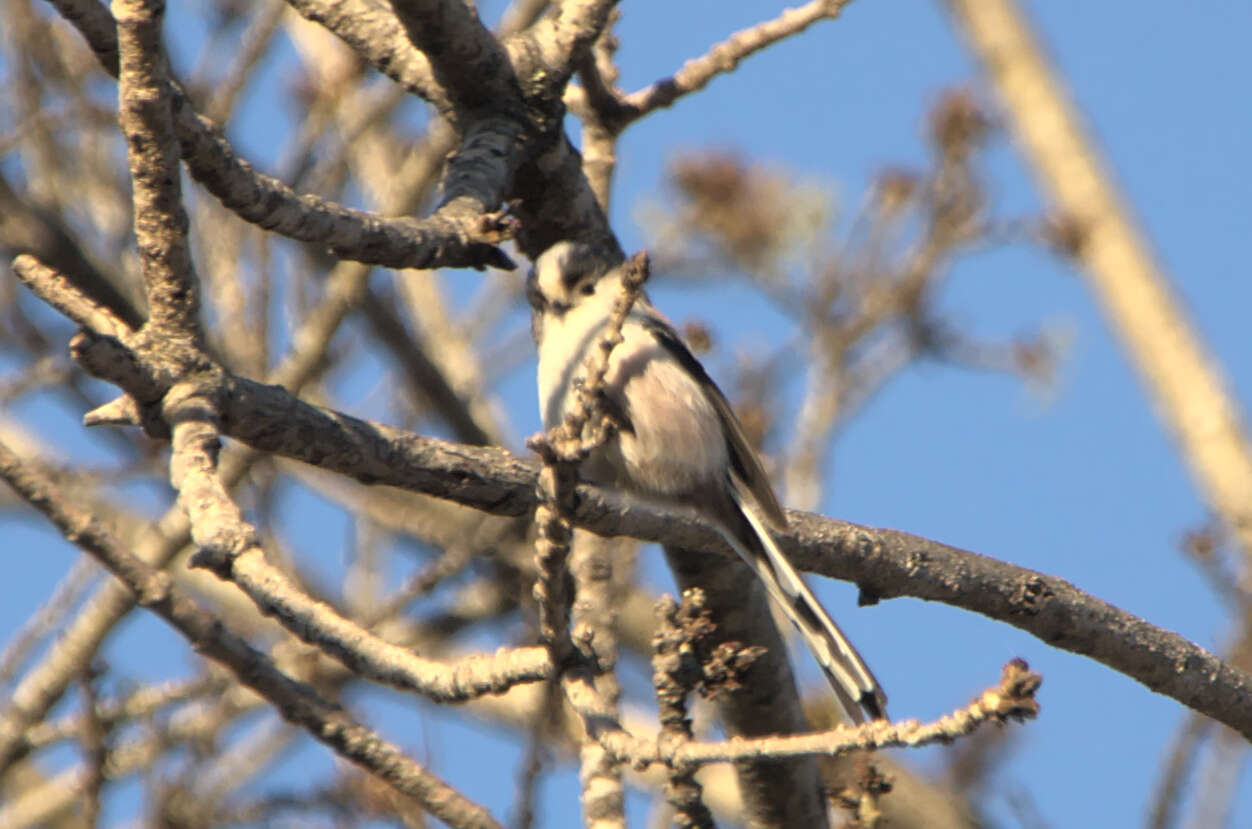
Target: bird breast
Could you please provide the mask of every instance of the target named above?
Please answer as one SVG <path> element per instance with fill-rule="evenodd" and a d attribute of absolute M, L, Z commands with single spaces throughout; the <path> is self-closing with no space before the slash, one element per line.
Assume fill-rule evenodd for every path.
<path fill-rule="evenodd" d="M 729 454 L 718 416 L 703 388 L 641 324 L 630 319 L 623 328 L 623 342 L 613 350 L 605 380 L 607 397 L 619 408 L 620 430 L 584 466 L 584 476 L 596 483 L 621 487 L 646 495 L 679 496 L 695 494 L 704 487 L 724 485 Z M 562 360 L 555 349 L 542 347 L 539 371 L 540 401 L 546 429 L 558 424 L 575 398 L 575 379 L 586 376 L 585 356 Z M 593 350 L 603 325 L 580 325 L 573 317 L 563 331 L 544 332 L 561 338 L 562 343 L 579 345 L 566 351 L 584 356 Z"/>

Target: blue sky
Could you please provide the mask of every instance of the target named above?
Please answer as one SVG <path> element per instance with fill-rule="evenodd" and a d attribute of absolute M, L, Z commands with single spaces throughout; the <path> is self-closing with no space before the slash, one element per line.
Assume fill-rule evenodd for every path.
<path fill-rule="evenodd" d="M 909 368 L 845 428 L 827 460 L 831 483 L 821 511 L 856 522 L 902 529 L 1065 578 L 1095 595 L 1219 651 L 1234 632 L 1223 607 L 1180 551 L 1179 538 L 1209 515 L 1081 275 L 1040 249 L 1016 246 L 962 258 L 939 298 L 940 307 L 972 334 L 1003 341 L 1047 323 L 1071 335 L 1054 391 L 1043 397 L 1013 378 L 929 363 Z M 1252 110 L 1247 101 L 1252 4 L 1122 3 L 1029 3 L 1029 12 L 1171 282 L 1246 413 L 1252 391 L 1252 359 L 1247 318 L 1252 299 L 1245 246 L 1252 229 Z M 639 208 L 671 197 L 663 185 L 666 164 L 678 151 L 717 147 L 787 168 L 800 178 L 829 185 L 844 204 L 854 205 L 871 177 L 885 165 L 923 166 L 922 115 L 941 90 L 958 84 L 986 91 L 940 4 L 901 0 L 856 0 L 841 16 L 748 60 L 731 76 L 628 129 L 620 145 L 612 224 L 628 250 L 646 245 Z M 853 587 L 822 580 L 817 592 L 871 662 L 890 693 L 894 716 L 929 718 L 966 703 L 1016 655 L 1044 674 L 1041 718 L 1017 730 L 1016 748 L 993 778 L 992 815 L 998 825 L 1017 826 L 1009 798 L 1024 790 L 1049 825 L 1136 826 L 1143 821 L 1169 740 L 1186 714 L 1177 704 L 1085 658 L 1057 651 L 1014 628 L 941 605 L 905 599 L 857 610 Z M 436 719 L 437 712 L 382 693 L 372 695 L 371 719 L 502 818 L 510 809 L 516 750 L 480 727 Z M 737 29 L 777 14 L 777 3 L 682 0 L 664 5 L 625 3 L 620 25 L 622 85 L 629 91 L 661 77 Z M 697 316 L 712 327 L 723 350 L 709 359 L 714 370 L 739 348 L 768 346 L 787 339 L 785 318 L 765 311 L 739 286 L 717 291 L 669 283 L 659 274 L 652 289 L 656 302 L 676 320 Z M 4 547 L 23 556 L 20 596 L 0 608 L 0 640 L 5 640 L 74 558 L 71 549 L 33 525 L 5 524 Z M 1037 213 L 1041 200 L 1011 140 L 1000 135 L 989 151 L 986 177 L 997 216 Z M 329 573 L 341 564 L 345 530 L 304 494 L 285 507 L 306 525 L 293 539 Z M 130 622 L 125 638 L 167 658 L 157 670 L 113 647 L 110 658 L 133 672 L 179 673 L 189 661 L 175 638 L 147 619 Z M 272 115 L 253 115 L 235 136 L 246 155 L 265 165 L 289 125 Z M 501 384 L 519 435 L 537 428 L 530 363 Z M 567 768 L 544 785 L 544 826 L 575 826 L 573 770 Z M 73 447 L 82 439 L 72 418 L 53 418 L 38 424 L 45 437 Z M 281 61 L 249 95 L 252 101 L 277 100 L 286 90 Z M 1232 825 L 1252 825 L 1252 784 L 1243 773 Z M 292 780 L 332 765 L 324 751 L 303 750 Z M 666 589 L 666 573 L 653 557 L 645 575 Z M 800 673 L 816 686 L 818 674 L 802 656 Z M 924 768 L 942 760 L 932 751 L 918 756 Z M 480 4 L 489 17 L 501 4 Z"/>

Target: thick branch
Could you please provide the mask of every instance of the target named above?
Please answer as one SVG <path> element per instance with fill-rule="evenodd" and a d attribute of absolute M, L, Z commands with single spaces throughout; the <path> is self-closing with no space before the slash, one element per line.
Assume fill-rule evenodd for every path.
<path fill-rule="evenodd" d="M 160 39 L 163 3 L 140 0 L 115 0 L 119 47 L 119 121 L 126 139 L 134 206 L 134 230 L 148 301 L 149 323 L 153 337 L 173 337 L 191 343 L 199 343 L 202 335 L 198 319 L 200 304 L 198 283 L 194 273 L 187 238 L 189 220 L 182 204 L 177 151 L 170 116 L 170 87 L 164 51 Z"/>
<path fill-rule="evenodd" d="M 575 0 L 565 3 L 556 18 L 546 18 L 506 39 L 503 47 L 465 4 L 446 0 L 408 0 L 395 5 L 404 26 L 392 15 L 380 13 L 371 0 L 290 0 L 298 12 L 321 23 L 381 71 L 399 79 L 397 67 L 420 67 L 414 74 L 431 78 L 422 92 L 465 137 L 444 183 L 446 208 L 457 208 L 463 195 L 472 196 L 483 210 L 492 208 L 507 196 L 521 199 L 522 249 L 533 256 L 557 240 L 577 236 L 616 247 L 616 242 L 584 178 L 578 154 L 565 138 L 562 127 L 563 109 L 558 93 L 581 55 L 603 27 L 613 4 L 605 0 Z"/>
<path fill-rule="evenodd" d="M 481 22 L 474 7 L 459 0 L 392 0 L 391 5 L 409 40 L 429 60 L 432 73 L 449 97 L 453 110 L 444 112 L 445 116 L 517 106 L 520 114 L 521 94 L 508 57 L 498 40 Z"/>
<path fill-rule="evenodd" d="M 1083 592 L 1066 581 L 899 531 L 872 528 L 805 513 L 790 512 L 791 534 L 782 541 L 798 567 L 859 584 L 866 595 L 881 598 L 908 596 L 944 602 L 1012 624 L 1057 647 L 1090 657 L 1222 722 L 1252 739 L 1252 677 L 1189 641 Z M 498 515 L 525 516 L 535 508 L 536 466 L 501 449 L 470 447 L 422 437 L 305 404 L 280 389 L 239 378 L 225 378 L 223 431 L 255 448 L 317 465 L 367 483 L 385 484 L 444 498 Z M 574 519 L 576 525 L 602 535 L 621 535 L 694 549 L 724 549 L 716 531 L 688 517 L 663 513 L 638 505 L 623 506 L 619 498 L 583 485 Z"/>

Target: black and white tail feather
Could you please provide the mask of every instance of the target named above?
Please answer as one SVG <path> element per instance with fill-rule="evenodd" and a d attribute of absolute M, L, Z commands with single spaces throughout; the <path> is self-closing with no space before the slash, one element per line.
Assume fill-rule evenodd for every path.
<path fill-rule="evenodd" d="M 760 579 L 772 601 L 780 608 L 797 630 L 822 670 L 849 718 L 855 723 L 884 718 L 887 699 L 883 690 L 859 653 L 826 612 L 801 576 L 777 545 L 766 523 L 749 497 L 735 486 L 732 495 L 750 533 L 735 532 L 727 528 L 719 528 L 728 543 Z"/>
<path fill-rule="evenodd" d="M 762 582 L 768 594 L 797 629 L 828 680 L 848 717 L 855 723 L 885 718 L 886 694 L 859 653 L 833 621 L 775 541 L 769 528 L 785 531 L 788 522 L 766 474 L 723 393 L 669 325 L 658 316 L 643 323 L 659 344 L 699 382 L 721 422 L 730 464 L 727 493 L 731 502 L 700 510 L 717 524 L 724 538 Z M 743 517 L 739 527 L 728 527 L 725 523 L 736 515 Z M 693 498 L 697 506 L 711 496 Z"/>

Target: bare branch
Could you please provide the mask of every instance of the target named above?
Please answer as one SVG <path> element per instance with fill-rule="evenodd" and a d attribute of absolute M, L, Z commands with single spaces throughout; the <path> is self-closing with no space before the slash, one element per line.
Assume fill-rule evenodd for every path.
<path fill-rule="evenodd" d="M 511 269 L 514 264 L 495 246 L 512 231 L 499 214 L 466 216 L 464 206 L 420 220 L 408 218 L 387 219 L 370 212 L 348 208 L 313 195 L 299 195 L 274 178 L 259 173 L 239 156 L 211 122 L 195 112 L 185 93 L 175 86 L 169 87 L 180 153 L 191 175 L 228 208 L 248 222 L 296 240 L 319 244 L 341 258 L 395 268 L 480 267 L 488 266 Z M 54 7 L 82 33 L 104 67 L 116 76 L 117 41 L 110 12 L 94 0 L 52 0 Z"/>
<path fill-rule="evenodd" d="M 441 84 L 435 80 L 430 63 L 426 56 L 412 46 L 391 9 L 375 0 L 340 0 L 336 3 L 325 0 L 288 0 L 289 5 L 304 17 L 325 27 L 378 69 L 411 92 L 428 101 L 443 113 L 451 112 L 452 104 Z"/>
<path fill-rule="evenodd" d="M 202 654 L 228 667 L 240 681 L 269 700 L 290 721 L 302 727 L 341 756 L 375 774 L 453 827 L 499 827 L 486 811 L 452 789 L 371 730 L 358 723 L 342 709 L 318 697 L 311 689 L 291 679 L 242 639 L 227 631 L 212 614 L 205 612 L 173 585 L 168 575 L 149 566 L 126 550 L 91 516 L 72 507 L 49 481 L 33 473 L 4 445 L 0 443 L 0 474 L 21 496 L 53 522 L 66 538 L 94 556 L 133 592 L 142 606 L 160 616 L 191 641 Z"/>
<path fill-rule="evenodd" d="M 590 680 L 594 685 L 598 701 L 597 716 L 617 717 L 620 689 L 616 674 L 617 654 L 616 618 L 614 596 L 615 546 L 613 542 L 584 533 L 575 534 L 575 543 L 569 563 L 574 582 L 576 600 L 572 614 L 573 634 L 584 654 L 589 657 L 592 668 Z M 625 829 L 624 803 L 625 797 L 620 765 L 597 743 L 588 739 L 580 748 L 580 782 L 582 786 L 582 808 L 585 825 L 597 829 Z"/>
<path fill-rule="evenodd" d="M 199 286 L 192 265 L 187 239 L 188 219 L 182 204 L 177 152 L 170 116 L 170 100 L 166 61 L 160 38 L 163 3 L 140 0 L 115 0 L 119 48 L 119 120 L 126 139 L 134 204 L 134 229 L 147 296 L 151 335 L 160 338 L 175 338 L 198 345 L 201 341 Z"/>
<path fill-rule="evenodd" d="M 602 211 L 608 213 L 613 175 L 616 167 L 616 147 L 617 133 L 610 127 L 616 102 L 615 89 L 618 73 L 612 59 L 617 43 L 612 31 L 616 11 L 609 19 L 588 54 L 580 60 L 578 67 L 590 106 L 579 109 L 577 113 L 583 124 L 581 144 L 582 148 L 584 173 Z"/>
<path fill-rule="evenodd" d="M 792 511 L 785 549 L 802 569 L 857 582 L 868 597 L 887 598 L 906 595 L 944 602 L 1013 624 L 1047 643 L 1091 657 L 1252 737 L 1252 678 L 1191 642 L 1077 589 L 1066 581 L 898 531 L 877 529 Z M 381 483 L 448 498 L 498 515 L 524 515 L 534 508 L 535 467 L 497 448 L 475 449 L 423 438 L 303 404 L 279 390 L 234 378 L 223 420 L 227 433 L 255 447 L 340 472 L 365 483 Z M 722 550 L 715 531 L 685 517 L 663 514 L 636 504 L 624 509 L 620 501 L 594 488 L 581 486 L 575 524 L 603 535 L 621 535 L 697 549 Z"/>
<path fill-rule="evenodd" d="M 906 595 L 949 603 L 1015 625 L 1052 645 L 1089 656 L 1252 738 L 1252 677 L 1187 640 L 1083 592 L 1062 580 L 898 531 L 876 529 L 792 511 L 790 537 L 783 540 L 786 551 L 801 569 L 856 582 L 870 600 Z M 449 499 L 496 515 L 528 515 L 535 507 L 535 466 L 500 449 L 469 447 L 426 438 L 303 403 L 281 389 L 222 374 L 213 393 L 220 402 L 223 432 L 257 449 L 308 462 L 367 483 L 382 483 Z M 623 535 L 696 550 L 724 550 L 715 531 L 687 517 L 668 515 L 637 504 L 624 509 L 619 501 L 592 487 L 579 486 L 575 525 L 602 535 Z M 131 391 L 158 392 L 161 379 L 139 364 L 118 341 L 79 333 L 76 354 L 87 369 Z"/>
<path fill-rule="evenodd" d="M 740 739 L 717 743 L 686 743 L 667 745 L 662 741 L 634 738 L 622 731 L 604 735 L 601 740 L 622 761 L 638 766 L 660 763 L 668 766 L 814 755 L 835 756 L 857 750 L 877 748 L 914 747 L 951 740 L 971 733 L 988 722 L 1003 723 L 1010 719 L 1019 720 L 1035 717 L 1039 708 L 1033 696 L 1041 681 L 1040 676 L 1029 671 L 1023 662 L 1015 660 L 1006 665 L 999 685 L 985 691 L 971 704 L 931 723 L 922 724 L 915 720 L 892 723 L 880 720 L 852 728 L 840 727 L 827 732 L 750 740 Z"/>
<path fill-rule="evenodd" d="M 393 0 L 391 6 L 409 41 L 429 60 L 432 74 L 448 96 L 450 106 L 440 107 L 442 113 L 455 122 L 460 114 L 489 110 L 497 111 L 520 104 L 521 93 L 507 55 L 498 40 L 481 22 L 474 7 L 457 0 Z"/>
<path fill-rule="evenodd" d="M 91 298 L 64 275 L 44 265 L 32 256 L 24 254 L 14 259 L 12 266 L 16 275 L 35 293 L 71 320 L 81 326 L 106 336 L 129 338 L 133 333 L 132 329 L 107 307 Z"/>
<path fill-rule="evenodd" d="M 802 31 L 818 21 L 837 17 L 850 0 L 811 0 L 803 6 L 784 10 L 777 18 L 740 31 L 714 46 L 703 56 L 689 60 L 672 76 L 628 95 L 614 94 L 615 102 L 605 97 L 598 97 L 600 116 L 611 131 L 619 132 L 632 122 L 657 109 L 670 106 L 680 97 L 700 90 L 716 77 L 733 71 L 743 59 L 772 44 Z M 569 90 L 576 104 L 583 90 Z"/>
<path fill-rule="evenodd" d="M 0 771 L 28 749 L 22 741 L 28 725 L 38 722 L 61 696 L 72 679 L 94 655 L 106 637 L 135 606 L 133 596 L 110 579 L 91 596 L 39 664 L 24 676 L 0 717 Z M 296 393 L 314 376 L 338 327 L 365 284 L 368 268 L 355 263 L 343 263 L 329 276 L 326 294 L 293 335 L 293 349 L 268 378 Z M 127 339 L 129 329 L 82 294 L 74 283 L 28 257 L 20 257 L 14 271 L 41 297 L 87 328 Z M 139 550 L 141 559 L 161 569 L 190 540 L 189 527 L 184 511 L 176 506 L 151 525 L 153 529 Z M 233 487 L 246 473 L 259 454 L 246 449 L 222 465 L 221 477 L 226 487 Z M 128 394 L 114 401 L 120 423 L 137 423 L 142 416 Z M 131 359 L 122 354 L 116 369 Z M 90 425 L 93 412 L 85 420 Z"/>
<path fill-rule="evenodd" d="M 173 426 L 173 452 L 170 478 L 179 492 L 179 502 L 188 513 L 192 537 L 199 549 L 195 563 L 239 585 L 265 614 L 277 618 L 289 632 L 335 657 L 357 675 L 416 692 L 442 702 L 460 702 L 485 693 L 500 693 L 515 684 L 549 677 L 552 664 L 542 648 L 501 650 L 492 657 L 472 657 L 452 666 L 433 662 L 382 639 L 292 587 L 282 573 L 267 563 L 254 529 L 246 522 L 218 478 L 216 457 L 218 441 L 211 404 L 192 383 L 173 388 L 164 402 L 165 416 Z"/>
<path fill-rule="evenodd" d="M 518 76 L 537 83 L 545 96 L 559 97 L 571 75 L 592 45 L 605 29 L 618 0 L 562 0 L 554 13 L 541 18 L 533 25 L 509 38 L 505 44 Z"/>

